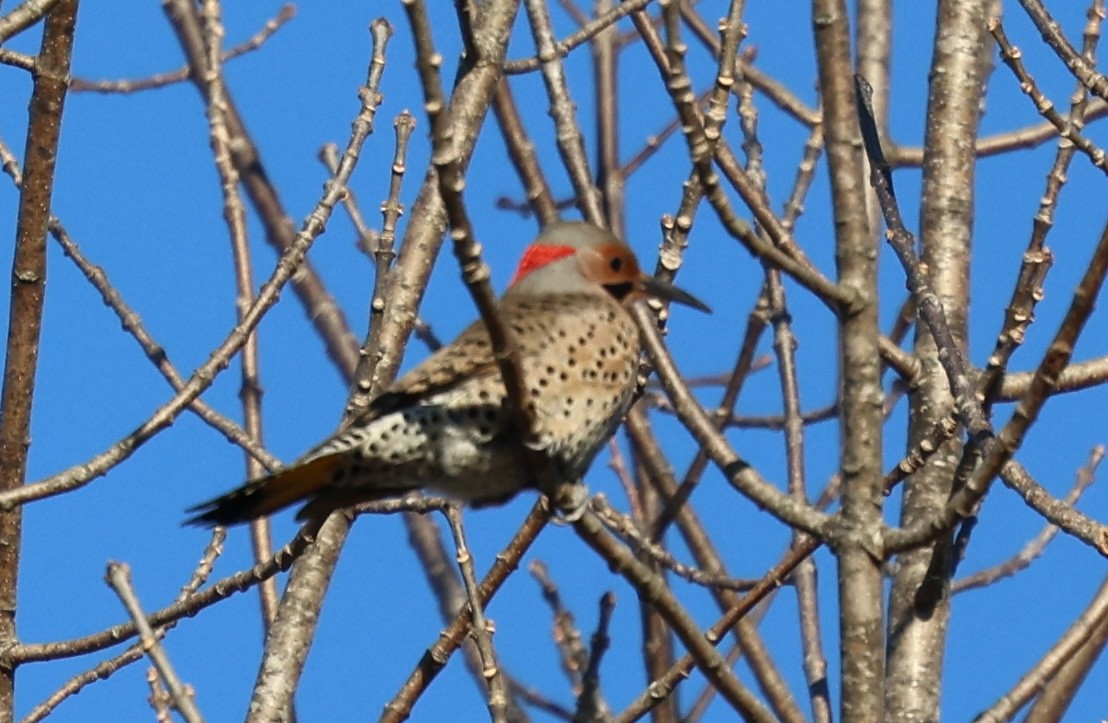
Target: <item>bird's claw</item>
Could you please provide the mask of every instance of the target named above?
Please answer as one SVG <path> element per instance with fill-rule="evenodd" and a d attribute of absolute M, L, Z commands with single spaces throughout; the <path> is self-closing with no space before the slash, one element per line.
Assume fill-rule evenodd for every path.
<path fill-rule="evenodd" d="M 555 512 L 554 523 L 559 524 L 572 524 L 581 519 L 588 507 L 589 499 L 588 489 L 581 481 L 563 483 L 555 489 L 550 497 L 551 504 Z"/>

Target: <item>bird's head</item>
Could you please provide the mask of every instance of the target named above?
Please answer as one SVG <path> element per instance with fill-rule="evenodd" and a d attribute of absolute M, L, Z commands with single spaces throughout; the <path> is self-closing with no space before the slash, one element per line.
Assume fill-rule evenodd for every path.
<path fill-rule="evenodd" d="M 605 293 L 624 303 L 629 303 L 638 298 L 651 297 L 681 303 L 706 312 L 711 311 L 705 304 L 676 286 L 643 273 L 633 252 L 625 243 L 609 232 L 594 225 L 582 222 L 557 222 L 547 226 L 523 254 L 509 289 L 509 293 L 534 295 L 565 293 Z"/>

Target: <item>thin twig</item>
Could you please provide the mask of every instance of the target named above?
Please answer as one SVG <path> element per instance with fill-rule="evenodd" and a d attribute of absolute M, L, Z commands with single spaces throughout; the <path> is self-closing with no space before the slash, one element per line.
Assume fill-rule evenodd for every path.
<path fill-rule="evenodd" d="M 226 120 L 226 93 L 221 56 L 224 29 L 219 2 L 215 0 L 203 0 L 202 17 L 208 52 L 207 62 L 209 70 L 206 79 L 208 86 L 206 94 L 210 139 L 223 199 L 223 215 L 228 228 L 234 262 L 236 285 L 236 308 L 239 322 L 253 300 L 254 280 L 247 233 L 245 210 L 239 188 L 240 179 L 231 159 L 231 139 Z M 244 426 L 252 441 L 262 446 L 262 392 L 257 331 L 249 333 L 241 353 L 241 375 L 240 398 L 243 409 Z M 251 539 L 255 562 L 259 562 L 272 556 L 272 542 L 268 517 L 251 521 Z M 276 614 L 278 596 L 275 581 L 270 578 L 258 587 L 264 629 L 268 629 Z M 253 457 L 246 455 L 246 479 L 255 479 L 264 475 L 264 469 Z"/>
<path fill-rule="evenodd" d="M 74 92 L 92 92 L 106 94 L 128 94 L 163 87 L 188 80 L 192 70 L 191 66 L 185 66 L 176 70 L 138 79 L 106 80 L 88 80 L 74 77 L 70 85 L 70 90 Z M 222 53 L 220 62 L 225 63 L 257 50 L 285 24 L 296 15 L 296 6 L 286 3 L 254 36 Z"/>
<path fill-rule="evenodd" d="M 415 703 L 447 663 L 451 654 L 461 645 L 472 622 L 471 616 L 467 610 L 460 610 L 447 627 L 442 630 L 435 642 L 425 653 L 397 694 L 386 703 L 380 718 L 381 723 L 400 723 L 408 718 Z M 505 549 L 498 554 L 492 567 L 481 582 L 479 600 L 481 605 L 486 605 L 510 573 L 515 569 L 523 555 L 530 547 L 550 519 L 550 509 L 546 500 L 540 499 L 532 508 L 529 514 Z"/>
<path fill-rule="evenodd" d="M 768 722 L 776 719 L 771 712 L 739 682 L 714 646 L 714 641 L 699 630 L 665 584 L 664 579 L 654 573 L 605 532 L 600 521 L 591 511 L 587 511 L 574 524 L 575 529 L 584 542 L 608 562 L 612 569 L 624 576 L 646 602 L 662 616 L 685 646 L 705 677 L 720 690 L 721 695 L 747 720 Z"/>
<path fill-rule="evenodd" d="M 987 444 L 982 451 L 982 461 L 966 485 L 954 494 L 946 507 L 936 515 L 913 528 L 890 531 L 886 538 L 888 551 L 902 550 L 922 543 L 950 528 L 959 520 L 970 516 L 977 504 L 987 491 L 992 480 L 998 473 L 1016 469 L 1011 459 L 1056 386 L 1060 375 L 1072 356 L 1074 346 L 1094 308 L 1095 301 L 1108 274 L 1108 224 L 1106 224 L 1084 274 L 1074 291 L 1071 303 L 1059 327 L 1035 373 L 1027 391 L 1019 402 L 1013 415 L 995 437 L 995 443 Z M 1108 529 L 1101 525 L 1074 527 L 1059 519 L 1062 529 L 1093 547 L 1103 555 L 1108 556 Z M 1018 475 L 1003 475 L 1005 482 L 1018 490 L 1022 487 L 1014 484 L 1022 480 Z M 1026 500 L 1042 496 L 1030 490 L 1024 495 Z"/>
<path fill-rule="evenodd" d="M 740 71 L 746 81 L 763 94 L 783 111 L 805 126 L 814 127 L 821 123 L 822 114 L 820 110 L 809 107 L 783 83 L 771 77 L 750 63 L 743 62 Z M 717 58 L 720 54 L 720 45 L 717 32 L 695 11 L 693 6 L 687 3 L 681 3 L 679 9 L 682 20 L 696 38 Z"/>
<path fill-rule="evenodd" d="M 269 559 L 250 568 L 218 580 L 206 589 L 179 599 L 170 605 L 147 615 L 146 619 L 151 626 L 161 626 L 196 614 L 200 611 L 237 593 L 247 591 L 260 582 L 288 569 L 312 542 L 318 528 L 308 525 L 298 531 L 296 536 Z M 42 643 L 24 643 L 5 651 L 2 661 L 6 664 L 19 664 L 67 658 L 99 651 L 116 645 L 136 635 L 137 631 L 133 623 L 123 623 L 84 637 L 61 641 Z"/>
<path fill-rule="evenodd" d="M 801 547 L 790 549 L 778 564 L 766 573 L 757 586 L 744 596 L 739 603 L 728 610 L 705 634 L 705 638 L 716 646 L 728 631 L 767 596 L 780 587 L 800 562 L 806 559 L 823 544 L 810 537 Z M 678 682 L 687 678 L 695 663 L 694 657 L 689 653 L 675 663 L 664 677 L 650 682 L 648 688 L 614 719 L 615 723 L 629 723 L 638 719 L 670 694 Z"/>
<path fill-rule="evenodd" d="M 662 44 L 650 22 L 640 13 L 635 13 L 633 19 L 665 80 L 667 89 L 678 111 L 694 165 L 705 194 L 728 233 L 738 240 L 747 250 L 763 261 L 787 273 L 836 311 L 853 309 L 858 302 L 854 293 L 835 284 L 826 278 L 805 259 L 799 259 L 761 238 L 734 210 L 713 167 L 713 149 L 719 150 L 722 158 L 726 145 L 717 133 L 710 137 L 698 115 L 690 80 L 684 68 L 683 55 L 686 47 L 678 41 L 673 48 L 667 48 Z M 758 221 L 772 230 L 781 228 L 766 206 L 755 201 L 753 207 Z M 733 182 L 744 183 L 743 174 L 739 173 L 729 177 Z M 784 235 L 774 240 L 787 242 L 788 236 Z M 788 249 L 798 249 L 795 244 L 785 244 Z M 744 200 L 751 204 L 752 198 L 744 196 Z"/>
<path fill-rule="evenodd" d="M 871 170 L 871 185 L 877 193 L 888 229 L 886 239 L 897 254 L 905 271 L 909 288 L 921 319 L 928 327 L 939 349 L 938 358 L 944 369 L 961 419 L 971 438 L 979 443 L 992 434 L 992 429 L 977 398 L 964 354 L 954 339 L 938 296 L 932 286 L 926 270 L 915 251 L 914 237 L 904 226 L 892 187 L 890 166 L 884 156 L 876 131 L 871 100 L 872 89 L 863 77 L 855 76 L 855 86 L 864 140 Z"/>
<path fill-rule="evenodd" d="M 1046 44 L 1051 47 L 1078 81 L 1087 87 L 1089 91 L 1103 99 L 1108 101 L 1108 77 L 1100 73 L 1083 58 L 1064 36 L 1060 26 L 1052 17 L 1039 0 L 1019 0 L 1021 5 L 1037 28 Z"/>
<path fill-rule="evenodd" d="M 533 560 L 527 568 L 539 585 L 544 600 L 550 608 L 553 615 L 553 640 L 560 655 L 562 669 L 576 695 L 580 690 L 582 677 L 588 662 L 588 652 L 582 642 L 581 634 L 577 626 L 573 613 L 564 606 L 561 596 L 544 563 L 539 560 Z"/>
<path fill-rule="evenodd" d="M 29 28 L 44 17 L 58 4 L 60 0 L 26 0 L 6 15 L 0 18 L 0 44 Z"/>
<path fill-rule="evenodd" d="M 1098 147 L 1082 134 L 1055 109 L 1054 105 L 1042 92 L 1023 65 L 1021 52 L 1009 42 L 999 18 L 993 17 L 988 20 L 988 28 L 1000 47 L 1002 59 L 1017 78 L 1021 90 L 1029 96 L 1035 105 L 1036 111 L 1056 128 L 1059 136 L 1073 144 L 1073 146 L 1089 157 L 1095 167 L 1108 175 L 1108 156 L 1103 148 Z M 1101 94 L 1108 94 L 1108 80 L 1101 76 L 1104 81 Z M 1085 61 L 1077 56 L 1082 63 Z"/>
<path fill-rule="evenodd" d="M 174 391 L 181 391 L 187 382 L 170 360 L 166 351 L 149 333 L 138 314 L 128 305 L 103 268 L 89 261 L 65 228 L 57 218 L 51 217 L 50 232 L 62 249 L 101 296 L 103 303 L 112 310 L 120 320 L 122 329 L 133 337 L 146 356 L 162 375 Z M 188 406 L 189 410 L 229 441 L 242 449 L 269 471 L 276 471 L 281 465 L 281 461 L 262 446 L 238 424 L 211 407 L 200 398 L 195 398 Z M 4 148 L 0 143 L 0 154 Z"/>
<path fill-rule="evenodd" d="M 265 238 L 279 254 L 286 254 L 297 243 L 296 224 L 285 210 L 276 189 L 266 171 L 264 161 L 248 130 L 229 89 L 224 87 L 224 117 L 232 140 L 231 157 L 248 199 L 258 215 L 265 229 Z M 322 339 L 326 353 L 345 378 L 349 375 L 357 364 L 357 344 L 342 311 L 309 260 L 303 258 L 297 262 L 297 272 L 291 280 L 293 290 L 304 309 L 305 315 Z M 208 69 L 207 54 L 202 21 L 197 6 L 187 0 L 163 0 L 162 8 L 179 42 L 189 64 L 191 80 L 205 102 L 208 85 L 205 80 Z M 358 122 L 366 126 L 365 132 L 371 132 L 378 97 L 371 85 L 365 100 L 370 108 Z M 340 192 L 346 185 L 344 178 L 341 187 L 333 190 Z M 332 177 L 330 183 L 334 184 L 339 177 Z"/>
<path fill-rule="evenodd" d="M 61 703 L 79 692 L 88 685 L 98 681 L 105 680 L 124 667 L 143 658 L 144 649 L 141 643 L 136 643 L 119 654 L 101 662 L 89 669 L 69 679 L 44 701 L 35 707 L 22 719 L 21 723 L 36 723 L 44 719 Z M 216 529 L 193 573 L 178 595 L 175 601 L 180 602 L 197 591 L 211 575 L 215 561 L 222 552 L 225 535 L 224 529 Z M 176 620 L 155 628 L 155 634 L 160 640 L 175 625 Z"/>
<path fill-rule="evenodd" d="M 1016 150 L 1032 149 L 1059 137 L 1059 127 L 1048 120 L 1038 124 L 1015 130 L 978 138 L 975 142 L 975 155 L 980 159 L 1009 153 Z M 890 163 L 895 167 L 917 167 L 923 165 L 924 151 L 923 147 L 899 147 L 890 150 L 889 157 Z M 1086 120 L 1091 122 L 1108 116 L 1108 102 L 1095 98 L 1089 105 Z"/>
<path fill-rule="evenodd" d="M 155 715 L 155 720 L 159 723 L 172 723 L 172 698 L 161 684 L 157 668 L 152 666 L 147 669 L 146 679 L 152 695 L 148 698 Z M 27 723 L 26 719 L 20 723 Z"/>
<path fill-rule="evenodd" d="M 1008 560 L 953 582 L 951 586 L 951 594 L 956 594 L 970 590 L 986 587 L 1003 578 L 1012 576 L 1030 566 L 1032 562 L 1042 555 L 1049 543 L 1056 537 L 1059 530 L 1057 525 L 1048 523 L 1038 535 L 1027 543 L 1018 553 Z M 1095 471 L 1105 453 L 1105 446 L 1099 445 L 1094 449 L 1085 465 L 1078 471 L 1074 485 L 1064 499 L 1064 504 L 1074 506 L 1083 493 L 1095 480 Z"/>
<path fill-rule="evenodd" d="M 1000 723 L 1014 719 L 1015 715 L 1072 656 L 1089 638 L 1108 616 L 1108 581 L 1104 581 L 1088 606 L 1037 664 L 1030 669 L 1015 685 L 987 710 L 978 715 L 974 720 L 982 723 Z"/>
<path fill-rule="evenodd" d="M 448 505 L 445 509 L 445 514 L 454 538 L 456 549 L 456 557 L 466 589 L 471 619 L 470 630 L 475 640 L 484 666 L 482 672 L 488 688 L 488 707 L 493 723 L 506 723 L 507 719 L 506 713 L 508 701 L 504 678 L 497 663 L 496 655 L 492 643 L 492 626 L 486 620 L 480 600 L 480 593 L 474 570 L 473 559 L 466 542 L 461 515 L 461 508 L 457 505 Z"/>
<path fill-rule="evenodd" d="M 415 118 L 406 111 L 402 111 L 395 120 L 395 146 L 388 194 L 381 206 L 383 220 L 381 233 L 374 236 L 373 248 L 366 248 L 367 253 L 372 253 L 375 264 L 374 286 L 370 309 L 369 334 L 361 352 L 364 362 L 360 364 L 354 378 L 354 387 L 358 393 L 352 397 L 346 411 L 348 415 L 356 412 L 362 396 L 367 396 L 374 390 L 380 388 L 382 380 L 379 375 L 381 352 L 380 346 L 384 315 L 388 307 L 388 300 L 384 292 L 388 288 L 389 274 L 396 256 L 395 251 L 396 228 L 403 211 L 400 196 L 402 182 L 407 169 L 406 158 L 410 139 L 415 126 Z M 369 234 L 357 206 L 357 200 L 351 194 L 346 201 L 345 206 L 354 223 L 361 239 L 368 239 Z"/>
<path fill-rule="evenodd" d="M 508 78 L 503 78 L 499 84 L 494 98 L 493 109 L 509 156 L 522 182 L 527 203 L 520 206 L 521 211 L 533 212 L 543 226 L 558 220 L 558 209 L 547 181 L 543 173 L 535 147 L 524 126 Z"/>
<path fill-rule="evenodd" d="M 596 225 L 607 227 L 608 223 L 601 206 L 601 196 L 593 181 L 579 126 L 575 116 L 575 105 L 570 96 L 564 67 L 556 51 L 549 13 L 544 0 L 524 0 L 540 60 L 542 75 L 550 103 L 550 114 L 554 121 L 559 153 L 568 172 L 574 189 L 577 205 L 586 219 Z M 623 10 L 625 6 L 619 6 L 615 9 Z"/>
<path fill-rule="evenodd" d="M 140 638 L 140 644 L 156 668 L 169 693 L 174 707 L 188 723 L 201 723 L 203 718 L 196 706 L 192 690 L 181 683 L 167 655 L 159 642 L 159 638 L 148 622 L 136 595 L 131 580 L 131 568 L 125 563 L 109 562 L 105 579 L 118 596 L 134 622 Z"/>
<path fill-rule="evenodd" d="M 627 0 L 583 27 L 562 41 L 557 41 L 546 55 L 541 54 L 530 58 L 504 61 L 504 74 L 509 75 L 532 72 L 541 68 L 544 63 L 559 58 L 564 58 L 575 48 L 581 45 L 606 28 L 626 16 L 645 7 L 652 0 Z"/>
<path fill-rule="evenodd" d="M 599 609 L 599 616 L 596 629 L 591 639 L 591 645 L 587 664 L 583 678 L 581 693 L 578 697 L 575 721 L 601 721 L 610 719 L 610 712 L 601 694 L 600 679 L 600 668 L 603 657 L 610 645 L 609 629 L 616 601 L 614 593 L 608 591 L 600 598 Z"/>
<path fill-rule="evenodd" d="M 658 333 L 653 318 L 647 309 L 637 305 L 631 309 L 638 323 L 645 347 L 673 404 L 678 416 L 726 477 L 741 493 L 786 523 L 818 536 L 822 534 L 830 518 L 807 505 L 794 500 L 766 481 L 736 453 L 683 382 Z"/>
<path fill-rule="evenodd" d="M 348 535 L 352 518 L 345 514 L 332 514 L 320 527 L 315 545 L 294 566 L 266 640 L 260 667 L 253 690 L 247 720 L 256 721 L 288 716 L 292 709 L 292 699 L 315 634 L 322 604 L 340 552 Z M 329 201 L 328 212 L 345 196 L 349 181 L 366 140 L 373 131 L 376 113 L 382 99 L 379 89 L 384 63 L 383 48 L 391 34 L 391 26 L 383 19 L 376 19 L 370 26 L 373 48 L 368 65 L 365 83 L 358 88 L 359 109 L 351 124 L 351 134 L 338 164 L 338 171 L 325 186 Z M 331 356 L 348 384 L 357 372 L 357 354 L 351 359 L 346 353 L 355 344 L 340 314 L 329 313 L 337 309 L 332 298 L 322 292 L 321 286 L 309 284 L 300 288 L 303 299 L 322 304 L 318 310 L 330 318 L 315 324 L 332 352 Z M 188 14 L 187 8 L 180 7 L 178 13 Z M 349 423 L 351 416 L 345 415 L 343 423 Z M 311 274 L 305 274 L 304 282 L 311 280 Z"/>
<path fill-rule="evenodd" d="M 694 584 L 710 588 L 738 591 L 746 591 L 752 588 L 758 581 L 736 579 L 692 567 L 678 562 L 671 553 L 659 545 L 647 539 L 636 527 L 632 520 L 611 507 L 604 494 L 595 494 L 591 500 L 591 507 L 608 529 L 622 538 L 639 553 L 644 554 L 655 563 Z"/>

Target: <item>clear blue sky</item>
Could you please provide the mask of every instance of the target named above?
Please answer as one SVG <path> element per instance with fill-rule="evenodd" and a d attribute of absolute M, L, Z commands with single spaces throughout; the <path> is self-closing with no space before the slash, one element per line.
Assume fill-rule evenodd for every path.
<path fill-rule="evenodd" d="M 70 95 L 65 114 L 54 209 L 85 253 L 106 272 L 183 373 L 200 365 L 233 325 L 235 292 L 230 253 L 200 96 L 190 84 L 132 96 Z M 243 455 L 187 412 L 122 466 L 78 492 L 27 507 L 18 617 L 21 638 L 38 642 L 85 635 L 125 619 L 118 601 L 102 581 L 107 560 L 128 561 L 145 607 L 166 606 L 188 578 L 209 537 L 181 526 L 182 509 L 242 481 Z M 397 26 L 382 87 L 386 99 L 352 185 L 370 222 L 378 226 L 393 148 L 391 118 L 407 107 L 418 119 L 402 199 L 411 207 L 430 147 L 400 3 L 302 3 L 295 18 L 259 51 L 227 65 L 228 83 L 289 213 L 298 223 L 317 201 L 326 173 L 315 157 L 323 142 L 345 143 L 369 56 L 368 22 L 383 13 Z M 357 523 L 338 567 L 297 700 L 301 720 L 361 720 L 381 710 L 443 626 L 398 518 L 363 518 Z M 36 480 L 87 459 L 129 433 L 172 393 L 73 265 L 51 243 L 49 281 L 28 476 Z M 955 599 L 943 709 L 948 720 L 967 720 L 1009 688 L 1071 622 L 1104 578 L 1104 560 L 1063 535 L 1027 573 Z M 289 461 L 334 429 L 347 393 L 290 290 L 260 326 L 266 445 Z M 970 354 L 981 365 L 992 345 L 1054 152 L 1050 146 L 980 163 Z M 716 309 L 711 318 L 678 309 L 669 341 L 687 375 L 729 370 L 761 278 L 758 265 L 703 212 L 680 282 Z M 248 592 L 181 623 L 165 643 L 181 677 L 196 687 L 198 707 L 214 722 L 242 718 L 262 645 L 255 595 Z M 638 658 L 639 621 L 633 592 L 565 528 L 550 528 L 525 560 L 544 559 L 586 636 L 594 629 L 599 595 L 611 588 L 619 598 L 601 681 L 614 709 L 622 708 L 645 684 Z M 142 77 L 182 66 L 182 54 L 157 2 L 85 3 L 80 13 L 73 72 L 84 79 Z M 1105 218 L 1105 178 L 1078 157 L 1050 239 L 1056 258 L 1030 339 L 1013 361 L 1018 370 L 1034 366 L 1061 316 Z M 534 582 L 521 570 L 489 608 L 502 661 L 521 680 L 567 705 L 572 699 L 549 640 L 550 619 Z M 1062 497 L 1093 445 L 1107 441 L 1101 413 L 1108 395 L 1101 390 L 1051 401 L 1019 458 L 1047 489 Z M 491 121 L 478 144 L 466 197 L 500 289 L 508 281 L 516 256 L 536 230 L 533 221 L 493 208 L 497 196 L 523 197 Z M 788 532 L 734 493 L 713 471 L 694 500 L 736 577 L 757 577 L 780 556 Z M 760 68 L 787 82 L 811 105 L 817 101 L 806 5 L 752 3 L 747 17 Z M 895 139 L 906 146 L 921 143 L 932 4 L 898 8 L 892 118 Z M 685 145 L 677 136 L 630 182 L 628 239 L 651 266 L 659 237 L 657 219 L 677 208 Z M 340 211 L 310 255 L 359 338 L 364 333 L 373 268 L 355 249 L 353 229 Z M 823 406 L 835 397 L 834 325 L 821 306 L 790 285 L 804 408 Z M 1040 521 L 1000 486 L 990 496 L 962 571 L 970 572 L 1008 558 L 1040 529 Z M 670 119 L 670 106 L 643 51 L 634 49 L 623 63 L 621 103 L 630 110 L 620 138 L 625 159 Z M 138 663 L 61 704 L 54 721 L 149 720 L 143 664 Z M 760 134 L 766 149 L 770 194 L 779 209 L 791 185 L 806 133 L 762 99 Z M 456 659 L 418 704 L 413 721 L 482 719 L 485 702 Z M 440 335 L 449 338 L 476 316 L 449 254 L 442 255 L 422 312 Z M 794 597 L 786 587 L 763 620 L 762 633 L 798 695 L 804 694 Z M 501 509 L 466 514 L 479 571 L 486 569 L 534 501 L 530 493 Z M 566 197 L 540 79 L 528 76 L 514 87 L 556 193 Z M 826 170 L 822 164 L 796 235 L 827 274 L 833 273 Z M 986 134 L 1022 127 L 1039 120 L 1004 68 L 997 69 L 983 125 Z M 105 655 L 20 668 L 16 712 L 23 715 L 67 679 Z M 1037 36 L 1013 6 L 1008 30 L 1045 88 L 1063 108 L 1074 85 L 1036 45 Z M 0 69 L 0 137 L 22 155 L 29 80 L 20 70 Z M 735 447 L 770 479 L 783 483 L 783 443 L 777 434 L 730 433 Z M 835 424 L 809 427 L 807 469 L 810 489 L 817 493 L 838 462 Z M 822 606 L 834 705 L 838 707 L 834 559 L 820 551 Z M 269 1 L 226 8 L 228 47 L 253 34 L 281 5 Z M 776 375 L 768 370 L 750 380 L 738 407 L 745 414 L 776 412 L 780 407 Z M 209 405 L 240 419 L 237 362 L 203 396 Z M 449 79 L 457 53 L 455 21 L 448 3 L 430 3 Z M 887 326 L 903 298 L 903 275 L 883 250 L 883 320 Z M 681 474 L 695 451 L 685 432 L 660 416 L 655 421 Z M 215 572 L 225 576 L 250 564 L 247 531 L 235 529 Z M 1104 717 L 1106 702 L 1093 681 L 1070 710 L 1073 721 Z M 916 226 L 919 173 L 905 170 L 896 176 L 907 222 Z M 1108 353 L 1102 312 L 1076 350 L 1078 360 Z M 718 613 L 706 594 L 674 582 L 700 623 L 708 625 Z M 275 258 L 251 217 L 256 279 L 268 277 Z M 602 456 L 587 481 L 621 505 L 622 495 Z M 1071 38 L 1079 38 L 1083 22 L 1081 3 L 1053 3 Z M 0 222 L 13 238 L 16 192 L 0 182 Z M 888 464 L 903 453 L 904 403 L 888 430 Z M 578 79 L 573 88 L 586 134 L 592 132 L 590 90 Z M 1108 492 L 1093 487 L 1081 508 L 1105 520 Z M 586 77 L 589 53 L 577 52 L 568 63 L 571 77 Z M 295 533 L 290 513 L 274 522 L 278 545 Z M 32 53 L 38 41 L 30 32 L 9 47 Z M 724 4 L 703 2 L 702 13 L 711 20 L 725 12 Z M 696 675 L 680 692 L 687 703 L 702 687 Z M 565 15 L 553 11 L 561 36 L 573 29 Z M 509 55 L 530 54 L 523 34 Z M 727 721 L 727 710 L 716 705 L 707 718 Z M 426 354 L 416 341 L 405 365 Z M 1108 145 L 1103 126 L 1089 136 Z M 1103 661 L 1089 680 L 1108 674 Z M 11 241 L 0 244 L 7 265 Z"/>

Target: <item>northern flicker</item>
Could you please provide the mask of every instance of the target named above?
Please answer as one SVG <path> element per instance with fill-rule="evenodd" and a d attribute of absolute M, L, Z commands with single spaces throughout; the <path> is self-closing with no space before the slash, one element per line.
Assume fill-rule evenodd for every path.
<path fill-rule="evenodd" d="M 502 503 L 535 483 L 518 452 L 519 441 L 512 433 L 507 397 L 483 322 L 477 320 L 452 343 L 438 350 L 373 400 L 364 414 L 288 467 L 190 509 L 189 525 L 227 525 L 245 522 L 301 501 L 306 503 L 297 513 L 297 520 L 317 519 L 340 507 L 426 488 L 478 507 Z M 582 222 L 561 222 L 547 226 L 522 257 L 512 283 L 498 304 L 498 312 L 518 346 L 526 405 L 534 421 L 534 433 L 558 474 L 569 481 L 578 478 L 617 428 L 632 401 L 640 352 L 639 330 L 625 306 L 647 295 L 707 310 L 704 304 L 676 287 L 643 274 L 631 249 L 609 232 Z"/>

